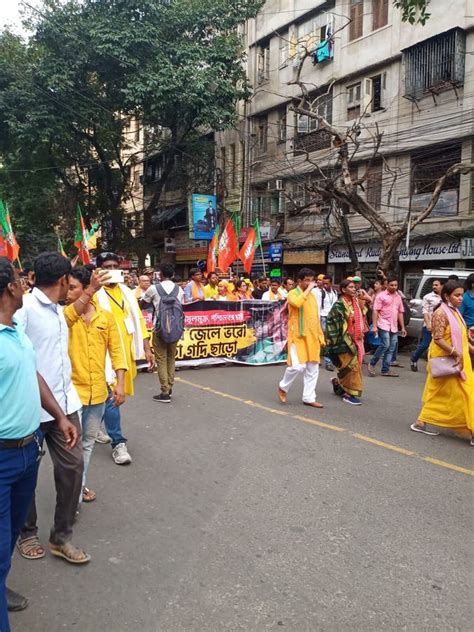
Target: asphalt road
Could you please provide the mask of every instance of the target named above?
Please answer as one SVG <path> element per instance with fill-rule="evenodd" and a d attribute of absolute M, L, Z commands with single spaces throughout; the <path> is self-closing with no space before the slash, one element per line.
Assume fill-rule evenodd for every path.
<path fill-rule="evenodd" d="M 408 430 L 418 411 L 424 376 L 402 368 L 400 379 L 367 378 L 364 406 L 354 409 L 333 396 L 327 371 L 322 371 L 317 396 L 326 406 L 321 412 L 301 405 L 301 385 L 296 383 L 287 406 L 280 405 L 274 392 L 283 368 L 230 366 L 180 371 L 172 405 L 156 404 L 150 398 L 157 391 L 155 375 L 139 375 L 136 396 L 124 406 L 124 424 L 134 462 L 130 467 L 117 467 L 111 460 L 109 446 L 97 446 L 90 468 L 90 486 L 98 492 L 98 501 L 82 508 L 74 540 L 94 556 L 87 567 L 75 567 L 49 556 L 40 561 L 25 561 L 15 554 L 9 586 L 31 597 L 29 610 L 11 615 L 13 631 L 156 632 L 287 629 L 293 631 L 470 630 L 473 622 L 473 451 L 466 440 L 448 436 L 430 438 Z M 49 457 L 42 465 L 38 496 L 41 538 L 46 543 L 53 512 L 54 494 Z"/>

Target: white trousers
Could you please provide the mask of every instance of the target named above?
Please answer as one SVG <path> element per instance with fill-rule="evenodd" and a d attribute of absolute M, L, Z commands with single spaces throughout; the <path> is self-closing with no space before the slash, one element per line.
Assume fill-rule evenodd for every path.
<path fill-rule="evenodd" d="M 291 352 L 292 366 L 288 366 L 282 379 L 278 386 L 287 393 L 298 374 L 303 374 L 304 384 L 302 401 L 308 403 L 312 403 L 316 401 L 316 388 L 319 375 L 319 364 L 315 362 L 299 363 L 296 352 L 296 350 L 293 345 Z"/>

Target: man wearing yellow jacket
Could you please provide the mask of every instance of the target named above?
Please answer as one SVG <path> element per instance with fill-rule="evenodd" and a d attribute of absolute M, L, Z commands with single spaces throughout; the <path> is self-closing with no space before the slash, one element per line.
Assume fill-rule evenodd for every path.
<path fill-rule="evenodd" d="M 315 286 L 313 271 L 305 267 L 298 273 L 298 286 L 288 293 L 288 366 L 278 388 L 278 395 L 281 402 L 286 404 L 288 391 L 298 374 L 302 372 L 304 380 L 303 403 L 314 408 L 323 408 L 322 404 L 316 401 L 316 387 L 319 374 L 319 367 L 321 348 L 324 344 L 324 335 L 321 328 L 317 301 L 312 291 Z"/>
<path fill-rule="evenodd" d="M 94 299 L 94 295 L 101 287 L 101 280 L 108 276 L 106 272 L 91 272 L 86 267 L 73 268 L 69 276 L 69 289 L 64 314 L 69 330 L 69 352 L 72 368 L 72 381 L 77 391 L 82 404 L 82 440 L 84 459 L 84 469 L 81 499 L 85 502 L 90 502 L 96 499 L 96 493 L 86 487 L 86 476 L 93 449 L 104 413 L 108 392 L 106 377 L 106 358 L 108 352 L 116 378 L 116 383 L 111 393 L 118 408 L 125 400 L 125 375 L 127 365 L 117 325 L 112 314 L 101 308 Z M 75 306 L 78 301 L 84 305 L 81 315 Z"/>

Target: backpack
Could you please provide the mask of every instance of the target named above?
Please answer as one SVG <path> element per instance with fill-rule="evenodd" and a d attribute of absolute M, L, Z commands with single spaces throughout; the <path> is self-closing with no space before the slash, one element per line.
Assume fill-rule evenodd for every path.
<path fill-rule="evenodd" d="M 167 344 L 174 343 L 181 339 L 184 332 L 184 318 L 183 307 L 181 303 L 178 299 L 179 289 L 176 284 L 170 294 L 165 291 L 161 284 L 156 284 L 157 291 L 160 297 L 160 301 L 155 326 L 155 333 Z"/>

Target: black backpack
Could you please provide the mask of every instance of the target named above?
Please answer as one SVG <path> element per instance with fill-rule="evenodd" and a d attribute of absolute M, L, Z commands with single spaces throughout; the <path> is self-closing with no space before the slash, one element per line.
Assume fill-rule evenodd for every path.
<path fill-rule="evenodd" d="M 155 324 L 155 333 L 167 344 L 176 342 L 181 339 L 184 331 L 184 318 L 183 307 L 181 303 L 178 299 L 179 289 L 176 284 L 170 294 L 166 292 L 160 283 L 155 286 L 160 297 L 160 301 Z"/>

